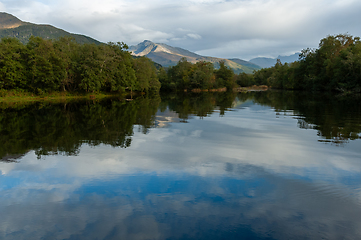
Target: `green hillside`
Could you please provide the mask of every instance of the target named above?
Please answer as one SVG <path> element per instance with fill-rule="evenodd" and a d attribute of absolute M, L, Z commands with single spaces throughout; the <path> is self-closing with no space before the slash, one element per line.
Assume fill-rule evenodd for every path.
<path fill-rule="evenodd" d="M 254 70 L 258 70 L 262 68 L 258 65 L 251 62 L 236 58 L 232 58 L 234 59 L 227 59 L 229 60 L 243 66 L 249 70 L 253 72 Z"/>
<path fill-rule="evenodd" d="M 219 63 L 220 61 L 224 61 L 225 65 L 225 66 L 229 67 L 233 70 L 235 74 L 244 73 L 242 72 L 249 74 L 253 73 L 254 70 L 258 70 L 261 69 L 260 67 L 254 64 L 255 65 L 246 64 L 237 62 L 235 59 L 223 59 L 212 57 L 204 57 L 199 60 L 203 61 L 212 62 L 214 65 L 216 69 L 218 69 L 220 64 Z M 246 62 L 246 61 L 238 59 L 238 60 Z"/>
<path fill-rule="evenodd" d="M 70 36 L 74 38 L 77 42 L 81 44 L 86 43 L 91 43 L 100 44 L 101 42 L 86 36 L 77 34 L 72 34 L 61 29 L 59 29 L 50 25 L 41 25 L 30 23 L 24 22 L 13 16 L 9 14 L 5 13 L 0 13 L 0 38 L 7 37 L 13 37 L 18 39 L 24 44 L 26 44 L 31 36 L 36 36 L 40 37 L 44 39 L 57 39 L 66 36 Z"/>

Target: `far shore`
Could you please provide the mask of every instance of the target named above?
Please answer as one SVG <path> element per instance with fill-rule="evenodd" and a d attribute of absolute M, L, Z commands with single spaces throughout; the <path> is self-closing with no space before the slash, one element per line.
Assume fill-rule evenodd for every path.
<path fill-rule="evenodd" d="M 254 86 L 244 87 L 238 87 L 233 89 L 234 92 L 243 92 L 260 91 L 266 91 L 270 88 L 268 86 L 264 85 L 256 86 L 258 85 L 252 85 Z M 195 88 L 197 89 L 192 89 L 188 91 L 196 93 L 199 92 L 226 92 L 227 90 L 226 88 L 212 89 L 203 89 Z M 187 92 L 187 89 L 185 89 L 184 92 Z"/>
<path fill-rule="evenodd" d="M 266 91 L 270 88 L 268 86 L 264 85 L 256 86 L 258 85 L 252 85 L 254 86 L 246 87 L 239 87 L 234 90 L 237 92 L 245 92 L 260 91 Z"/>

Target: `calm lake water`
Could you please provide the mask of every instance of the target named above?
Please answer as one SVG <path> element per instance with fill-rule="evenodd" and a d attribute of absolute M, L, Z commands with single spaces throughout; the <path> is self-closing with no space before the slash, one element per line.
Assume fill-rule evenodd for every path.
<path fill-rule="evenodd" d="M 254 92 L 241 94 L 211 93 L 143 97 L 130 101 L 119 99 L 109 99 L 102 101 L 83 101 L 60 103 L 38 103 L 26 105 L 0 105 L 0 239 L 255 239 L 361 239 L 361 111 L 360 98 L 355 97 L 285 92 Z"/>

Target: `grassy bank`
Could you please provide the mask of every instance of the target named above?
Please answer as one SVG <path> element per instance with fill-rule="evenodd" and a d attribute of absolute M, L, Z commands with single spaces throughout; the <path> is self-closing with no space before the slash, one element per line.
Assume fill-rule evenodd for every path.
<path fill-rule="evenodd" d="M 81 94 L 80 93 L 62 92 L 55 92 L 38 95 L 28 92 L 21 90 L 0 90 L 0 103 L 9 103 L 24 102 L 47 101 L 62 101 L 76 99 L 99 99 L 116 96 L 122 97 L 126 98 L 127 94 L 113 93 L 105 93 L 101 92 Z"/>

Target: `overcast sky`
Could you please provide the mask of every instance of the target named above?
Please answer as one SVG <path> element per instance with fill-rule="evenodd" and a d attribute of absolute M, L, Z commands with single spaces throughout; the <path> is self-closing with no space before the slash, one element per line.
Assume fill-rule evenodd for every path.
<path fill-rule="evenodd" d="M 164 43 L 176 47 L 181 47 L 202 55 L 227 58 L 239 58 L 247 60 L 256 57 L 276 57 L 280 55 L 290 55 L 307 47 L 316 48 L 321 39 L 327 36 L 342 33 L 348 33 L 354 36 L 361 36 L 361 29 L 359 25 L 361 21 L 361 0 L 186 0 L 182 1 L 160 0 L 34 0 L 0 0 L 0 11 L 10 13 L 24 21 L 40 24 L 49 24 L 73 33 L 84 34 L 103 42 L 124 42 L 129 45 L 135 45 L 145 40 L 150 40 L 157 43 Z"/>

